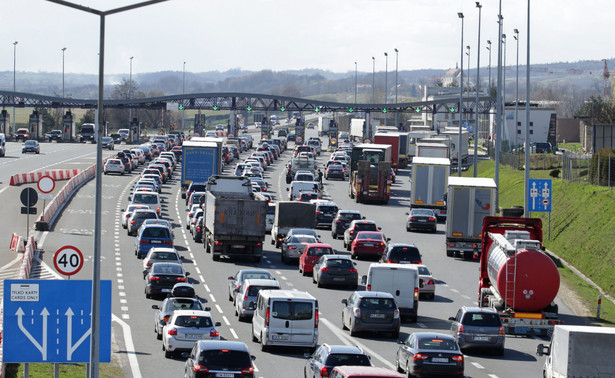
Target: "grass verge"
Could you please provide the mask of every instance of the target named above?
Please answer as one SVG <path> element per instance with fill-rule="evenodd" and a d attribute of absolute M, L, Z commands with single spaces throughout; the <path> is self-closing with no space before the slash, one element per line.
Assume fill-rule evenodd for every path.
<path fill-rule="evenodd" d="M 110 378 L 123 377 L 124 373 L 118 358 L 112 358 L 111 363 L 99 363 L 99 376 L 105 378 Z M 29 363 L 29 377 L 34 378 L 45 378 L 54 376 L 54 364 L 50 363 Z M 78 364 L 60 364 L 60 376 L 64 378 L 82 378 L 86 376 L 86 364 L 80 363 Z M 7 364 L 5 377 L 10 378 L 24 377 L 24 364 Z"/>

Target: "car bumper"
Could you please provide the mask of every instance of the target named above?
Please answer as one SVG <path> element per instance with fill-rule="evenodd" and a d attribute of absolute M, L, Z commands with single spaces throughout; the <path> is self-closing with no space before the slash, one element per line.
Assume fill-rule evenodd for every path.
<path fill-rule="evenodd" d="M 354 318 L 353 327 L 354 331 L 364 331 L 387 332 L 399 332 L 400 328 L 400 318 L 395 319 L 390 323 L 371 323 L 365 322 L 361 319 L 356 317 Z"/>
<path fill-rule="evenodd" d="M 410 222 L 409 224 L 409 228 L 412 229 L 432 230 L 438 229 L 437 228 L 437 224 L 435 223 L 426 223 L 420 222 L 422 223 L 414 222 Z"/>
<path fill-rule="evenodd" d="M 198 339 L 177 339 L 171 336 L 165 338 L 165 347 L 170 351 L 188 351 L 192 349 L 197 341 L 202 340 L 219 340 L 221 337 L 209 337 L 209 335 L 204 334 L 202 338 Z"/>
<path fill-rule="evenodd" d="M 323 284 L 330 285 L 356 285 L 358 282 L 358 275 L 339 276 L 322 273 L 319 277 L 319 282 Z"/>
<path fill-rule="evenodd" d="M 505 344 L 504 337 L 489 335 L 481 335 L 467 334 L 457 340 L 460 348 L 477 348 L 499 349 L 497 350 L 503 349 Z M 476 340 L 476 337 L 488 337 L 489 340 L 483 341 Z"/>
<path fill-rule="evenodd" d="M 440 375 L 445 376 L 456 375 L 463 376 L 464 368 L 463 364 L 453 363 L 455 364 L 440 364 L 429 362 L 415 361 L 412 367 L 412 375 Z"/>

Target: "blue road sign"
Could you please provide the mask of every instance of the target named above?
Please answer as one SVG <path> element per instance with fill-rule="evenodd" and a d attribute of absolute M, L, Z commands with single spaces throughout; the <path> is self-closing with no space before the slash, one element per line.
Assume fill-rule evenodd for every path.
<path fill-rule="evenodd" d="M 90 363 L 91 304 L 92 281 L 84 280 L 4 280 L 4 341 L 3 362 L 26 363 Z M 101 283 L 100 324 L 100 351 L 99 362 L 111 362 L 111 281 L 104 279 Z"/>
<path fill-rule="evenodd" d="M 532 212 L 551 212 L 552 198 L 552 180 L 548 179 L 530 179 L 529 182 L 529 199 L 528 197 L 529 211 Z"/>

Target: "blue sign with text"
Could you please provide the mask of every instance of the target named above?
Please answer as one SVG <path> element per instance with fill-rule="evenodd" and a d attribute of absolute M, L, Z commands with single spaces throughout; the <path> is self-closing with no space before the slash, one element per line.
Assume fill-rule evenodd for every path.
<path fill-rule="evenodd" d="M 17 363 L 90 363 L 91 307 L 92 281 L 84 280 L 4 280 L 4 300 L 3 361 Z M 101 301 L 100 306 L 99 362 L 111 362 L 111 281 L 103 280 L 100 286 Z"/>

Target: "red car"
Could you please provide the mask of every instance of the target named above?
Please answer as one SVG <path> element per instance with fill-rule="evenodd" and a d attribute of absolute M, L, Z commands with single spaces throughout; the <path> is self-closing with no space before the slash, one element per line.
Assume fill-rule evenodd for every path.
<path fill-rule="evenodd" d="M 380 259 L 385 252 L 387 239 L 386 241 L 381 232 L 367 231 L 362 231 L 357 233 L 357 235 L 351 245 L 351 258 L 355 259 L 361 255 L 367 255 L 374 256 Z"/>
<path fill-rule="evenodd" d="M 319 243 L 315 244 L 310 244 L 306 245 L 305 249 L 299 260 L 299 272 L 305 276 L 309 273 L 313 273 L 313 268 L 315 264 L 319 259 L 323 255 L 335 254 L 334 248 L 328 244 Z"/>

